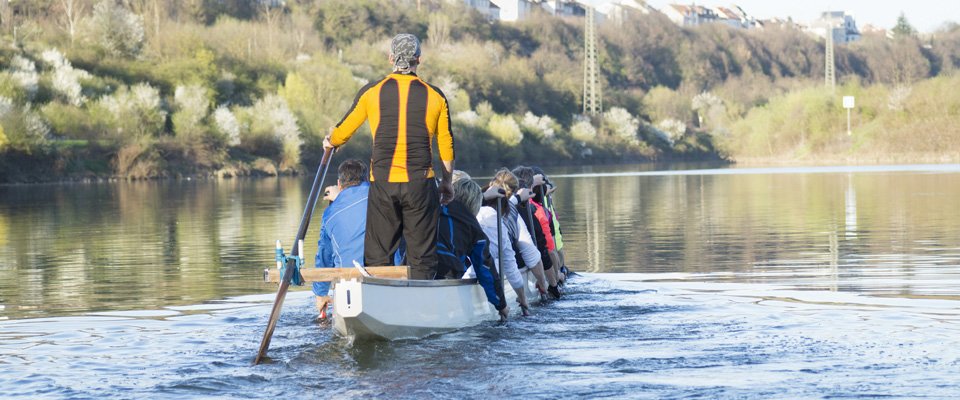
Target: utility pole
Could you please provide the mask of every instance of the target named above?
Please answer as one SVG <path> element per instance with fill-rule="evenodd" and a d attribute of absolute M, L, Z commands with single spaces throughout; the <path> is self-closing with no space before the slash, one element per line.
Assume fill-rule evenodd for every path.
<path fill-rule="evenodd" d="M 587 7 L 585 19 L 585 47 L 583 97 L 583 115 L 597 115 L 602 113 L 602 96 L 600 82 L 600 77 L 596 36 L 596 22 L 593 7 Z"/>
<path fill-rule="evenodd" d="M 832 93 L 835 92 L 836 80 L 835 66 L 834 49 L 834 27 L 831 21 L 826 28 L 826 39 L 825 72 L 825 85 Z"/>

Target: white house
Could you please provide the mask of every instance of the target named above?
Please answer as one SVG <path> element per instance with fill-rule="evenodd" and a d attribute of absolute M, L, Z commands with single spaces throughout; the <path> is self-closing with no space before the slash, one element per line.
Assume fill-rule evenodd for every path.
<path fill-rule="evenodd" d="M 755 19 L 751 17 L 741 8 L 735 5 L 728 7 L 713 6 L 713 7 L 700 6 L 693 4 L 689 5 L 679 4 L 670 4 L 662 10 L 664 14 L 675 23 L 682 26 L 695 26 L 707 23 L 721 23 L 736 28 L 743 28 L 748 29 L 757 26 Z"/>
<path fill-rule="evenodd" d="M 670 4 L 661 11 L 672 21 L 678 25 L 683 26 L 696 26 L 705 23 L 717 21 L 718 17 L 714 11 L 706 7 L 694 5 Z"/>
<path fill-rule="evenodd" d="M 744 10 L 738 6 L 734 5 L 728 8 L 726 7 L 712 7 L 713 11 L 717 14 L 718 18 L 717 22 L 720 22 L 732 27 L 748 29 L 755 27 L 756 23 L 755 19 L 746 14 Z"/>
<path fill-rule="evenodd" d="M 499 20 L 501 17 L 501 8 L 489 0 L 447 0 L 451 3 L 462 2 L 468 7 L 475 9 L 485 16 L 491 21 Z"/>
<path fill-rule="evenodd" d="M 581 2 L 570 0 L 543 0 L 540 5 L 552 15 L 564 17 L 582 17 L 586 15 L 586 8 L 589 6 L 579 3 Z"/>
<path fill-rule="evenodd" d="M 499 18 L 502 21 L 514 22 L 528 18 L 532 14 L 536 4 L 530 0 L 490 0 L 494 5 L 500 7 Z"/>
<path fill-rule="evenodd" d="M 834 43 L 849 43 L 860 39 L 861 35 L 856 25 L 854 18 L 842 11 L 829 11 L 822 13 L 820 18 L 810 24 L 809 31 L 817 36 L 825 38 L 827 34 L 832 34 Z"/>
<path fill-rule="evenodd" d="M 622 23 L 628 14 L 635 13 L 646 15 L 656 11 L 656 10 L 648 5 L 642 0 L 610 0 L 598 5 L 596 9 L 597 12 L 603 14 L 608 18 L 618 24 Z"/>

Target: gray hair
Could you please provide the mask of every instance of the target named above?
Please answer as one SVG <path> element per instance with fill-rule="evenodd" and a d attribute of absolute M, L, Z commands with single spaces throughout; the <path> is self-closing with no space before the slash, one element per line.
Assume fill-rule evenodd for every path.
<path fill-rule="evenodd" d="M 477 215 L 481 206 L 482 195 L 480 187 L 477 183 L 470 179 L 460 179 L 453 182 L 454 194 L 454 199 L 460 202 L 470 211 L 472 215 Z"/>
<path fill-rule="evenodd" d="M 464 171 L 460 170 L 454 170 L 452 174 L 452 182 L 456 182 L 462 179 L 468 179 L 468 180 L 472 179 L 470 175 Z"/>

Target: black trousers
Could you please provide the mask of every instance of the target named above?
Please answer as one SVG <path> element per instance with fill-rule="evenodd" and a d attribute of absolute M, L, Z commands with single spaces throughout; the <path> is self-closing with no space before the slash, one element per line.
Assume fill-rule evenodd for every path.
<path fill-rule="evenodd" d="M 411 269 L 411 279 L 429 279 L 437 265 L 436 243 L 439 214 L 439 193 L 435 180 L 430 178 L 401 183 L 384 182 L 379 180 L 371 182 L 368 200 L 364 254 L 365 262 L 367 266 L 380 266 L 393 265 L 393 255 L 398 249 L 401 237 L 405 238 L 407 259 Z"/>

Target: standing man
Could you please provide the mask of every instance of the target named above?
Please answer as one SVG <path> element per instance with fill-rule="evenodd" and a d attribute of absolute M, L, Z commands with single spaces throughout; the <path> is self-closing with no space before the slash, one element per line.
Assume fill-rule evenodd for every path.
<path fill-rule="evenodd" d="M 325 199 L 332 202 L 323 212 L 317 253 L 315 259 L 315 267 L 320 268 L 343 267 L 351 267 L 354 261 L 364 263 L 364 244 L 369 186 L 367 168 L 361 160 L 349 159 L 339 165 L 337 185 L 325 188 Z M 329 295 L 330 282 L 313 282 L 313 292 L 317 296 L 316 303 L 322 321 L 326 316 L 326 307 L 330 300 Z"/>
<path fill-rule="evenodd" d="M 407 261 L 411 265 L 411 279 L 428 279 L 437 265 L 436 243 L 440 204 L 448 204 L 453 198 L 452 173 L 454 166 L 454 147 L 447 101 L 440 90 L 420 79 L 416 74 L 421 54 L 419 40 L 412 34 L 399 34 L 392 39 L 389 57 L 394 72 L 384 78 L 366 85 L 359 91 L 351 108 L 324 141 L 324 148 L 338 147 L 346 143 L 365 120 L 369 122 L 373 139 L 371 166 L 371 185 L 367 212 L 364 254 L 366 266 L 389 266 L 402 238 L 406 241 Z M 432 140 L 436 136 L 443 167 L 439 193 L 432 164 Z"/>

